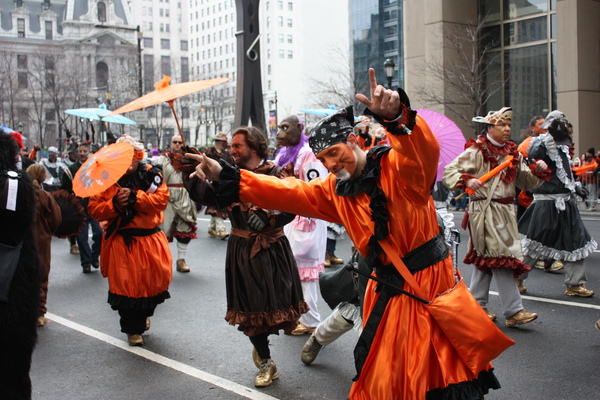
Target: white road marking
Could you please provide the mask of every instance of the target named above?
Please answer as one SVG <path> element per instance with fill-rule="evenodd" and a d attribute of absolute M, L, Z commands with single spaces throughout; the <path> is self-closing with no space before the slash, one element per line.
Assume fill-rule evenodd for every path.
<path fill-rule="evenodd" d="M 165 357 L 140 347 L 132 347 L 126 342 L 90 328 L 50 313 L 45 314 L 51 320 L 72 329 L 144 358 L 177 371 L 178 371 L 244 397 L 253 400 L 277 400 L 277 398 L 270 396 L 239 384 L 171 359 Z"/>
<path fill-rule="evenodd" d="M 588 308 L 600 310 L 600 305 L 587 304 L 553 299 L 538 297 L 523 295 L 520 296 L 524 299 L 541 302 L 557 304 L 577 307 L 584 308 Z M 488 293 L 498 296 L 498 292 L 491 291 Z"/>

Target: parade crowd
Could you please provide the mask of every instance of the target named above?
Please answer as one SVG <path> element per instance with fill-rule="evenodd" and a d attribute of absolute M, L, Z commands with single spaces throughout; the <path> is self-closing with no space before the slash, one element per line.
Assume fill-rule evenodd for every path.
<path fill-rule="evenodd" d="M 149 148 L 126 134 L 104 148 L 73 139 L 62 154 L 56 147 L 26 149 L 22 135 L 5 127 L 0 135 L 0 352 L 0 399 L 31 399 L 30 365 L 38 328 L 46 325 L 52 237 L 66 238 L 65 251 L 78 255 L 84 275 L 98 269 L 108 281 L 108 305 L 119 314 L 119 324 L 130 346 L 142 346 L 157 307 L 170 298 L 169 289 L 173 271 L 189 275 L 196 267 L 186 255 L 198 234 L 196 221 L 202 211 L 211 218 L 206 236 L 227 241 L 225 269 L 227 305 L 225 320 L 249 338 L 248 350 L 257 368 L 254 386 L 269 387 L 280 374 L 269 347 L 270 334 L 308 335 L 299 358 L 305 364 L 314 364 L 321 349 L 352 329 L 360 334 L 354 352 L 356 371 L 348 399 L 483 399 L 490 389 L 500 389 L 490 358 L 474 367 L 443 326 L 418 299 L 428 303 L 456 288 L 461 276 L 453 261 L 450 211 L 465 211 L 463 226 L 470 233 L 464 263 L 474 265 L 469 290 L 482 312 L 468 318 L 497 321 L 500 313 L 507 327 L 533 322 L 539 314 L 524 309 L 522 298 L 531 267 L 553 274 L 564 269 L 565 296 L 591 297 L 595 291 L 588 287 L 585 259 L 598 247 L 582 222 L 578 204 L 584 202 L 586 211 L 597 211 L 600 152 L 591 147 L 580 157 L 574 156 L 573 128 L 565 114 L 557 110 L 531 119 L 529 136 L 519 144 L 511 140 L 513 108 L 506 107 L 472 119 L 484 129 L 446 167 L 442 177 L 435 177 L 440 145 L 424 118 L 411 108 L 409 96 L 401 89 L 391 90 L 377 84 L 374 71 L 369 71 L 370 93 L 355 96 L 366 108 L 357 118 L 352 107 L 339 110 L 308 129 L 296 114 L 279 121 L 276 150 L 257 127 L 238 126 L 229 137 L 223 132 L 213 136 L 213 146 L 199 151 L 189 146 L 182 135 L 174 135 L 166 149 Z M 128 153 L 123 172 L 116 181 L 85 196 L 76 182 L 91 168 L 88 160 L 112 148 Z M 355 282 L 348 296 L 333 300 L 331 313 L 317 308 L 320 281 L 351 260 L 354 271 L 344 271 Z M 348 236 L 354 244 L 353 260 L 336 257 L 336 241 Z M 488 307 L 491 279 L 495 279 L 502 309 L 493 310 Z M 168 243 L 176 241 L 175 255 Z M 223 220 L 232 222 L 228 233 Z"/>

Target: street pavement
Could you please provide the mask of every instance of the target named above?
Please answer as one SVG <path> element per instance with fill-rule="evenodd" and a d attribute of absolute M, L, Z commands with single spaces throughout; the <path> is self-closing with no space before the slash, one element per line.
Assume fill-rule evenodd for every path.
<path fill-rule="evenodd" d="M 150 331 L 144 334 L 146 345 L 141 348 L 128 346 L 125 334 L 120 332 L 117 313 L 107 303 L 107 282 L 97 270 L 83 275 L 78 256 L 70 255 L 67 240 L 54 238 L 52 248 L 52 266 L 48 296 L 49 324 L 39 329 L 38 343 L 34 353 L 31 373 L 34 400 L 75 399 L 129 399 L 133 400 L 192 399 L 346 399 L 354 372 L 352 350 L 358 336 L 353 330 L 323 349 L 312 366 L 304 366 L 300 360 L 300 351 L 308 336 L 270 336 L 272 355 L 277 364 L 280 376 L 269 388 L 257 389 L 252 384 L 257 371 L 251 359 L 252 346 L 244 335 L 224 320 L 226 308 L 224 270 L 226 242 L 206 236 L 208 218 L 203 215 L 199 218 L 198 239 L 192 241 L 188 249 L 189 274 L 174 272 L 170 288 L 171 298 L 157 307 Z M 505 328 L 497 293 L 491 296 L 489 308 L 499 315 L 498 326 L 517 343 L 494 361 L 495 372 L 503 388 L 490 393 L 485 399 L 595 399 L 600 391 L 600 382 L 597 378 L 597 361 L 600 356 L 600 333 L 593 326 L 600 317 L 600 253 L 596 252 L 587 259 L 588 286 L 598 292 L 598 296 L 585 299 L 564 296 L 564 272 L 554 273 L 533 270 L 525 284 L 529 291 L 523 296 L 525 309 L 541 314 L 535 322 L 515 328 Z M 585 224 L 597 241 L 600 237 L 600 213 L 583 213 Z M 346 239 L 338 242 L 337 255 L 346 260 L 350 258 L 351 242 Z M 462 242 L 458 259 L 462 261 L 467 245 L 468 233 L 459 228 Z M 468 284 L 472 268 L 459 262 L 459 268 Z M 331 311 L 321 299 L 318 309 L 323 319 Z M 464 213 L 456 211 L 454 220 L 458 226 Z M 171 243 L 171 251 L 176 252 L 176 245 Z"/>

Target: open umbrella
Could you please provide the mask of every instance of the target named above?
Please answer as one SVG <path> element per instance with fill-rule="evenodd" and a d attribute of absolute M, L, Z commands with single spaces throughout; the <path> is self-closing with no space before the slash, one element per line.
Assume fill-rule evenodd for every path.
<path fill-rule="evenodd" d="M 89 108 L 69 109 L 64 111 L 65 113 L 87 119 L 101 121 L 110 123 L 114 123 L 135 125 L 137 123 L 130 119 L 120 115 L 110 115 L 111 111 L 106 109 L 103 103 L 97 108 Z"/>
<path fill-rule="evenodd" d="M 183 137 L 182 131 L 174 108 L 173 101 L 180 97 L 203 90 L 230 80 L 230 78 L 220 78 L 182 83 L 170 85 L 171 78 L 163 74 L 163 78 L 153 86 L 157 89 L 113 111 L 110 115 L 118 114 L 136 110 L 158 104 L 163 102 L 167 102 L 171 108 L 176 121 L 179 133 Z"/>
<path fill-rule="evenodd" d="M 301 109 L 300 112 L 322 116 L 328 116 L 338 111 L 336 106 L 334 105 L 329 105 L 329 108 L 319 109 Z"/>
<path fill-rule="evenodd" d="M 454 122 L 444 115 L 431 110 L 421 109 L 416 109 L 417 113 L 425 120 L 436 137 L 440 145 L 440 153 L 439 157 L 436 181 L 441 181 L 444 170 L 444 168 L 460 154 L 463 152 L 466 141 L 459 127 Z"/>
<path fill-rule="evenodd" d="M 132 162 L 134 153 L 134 148 L 130 143 L 124 142 L 107 145 L 90 156 L 86 162 L 82 165 L 73 178 L 73 190 L 78 197 L 89 197 L 105 191 L 119 180 L 125 173 Z"/>

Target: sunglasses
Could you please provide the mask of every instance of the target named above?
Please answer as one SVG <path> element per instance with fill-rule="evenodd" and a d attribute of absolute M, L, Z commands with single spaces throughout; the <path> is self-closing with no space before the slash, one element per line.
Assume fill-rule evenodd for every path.
<path fill-rule="evenodd" d="M 183 144 L 183 142 L 181 141 L 172 141 L 173 144 Z"/>

